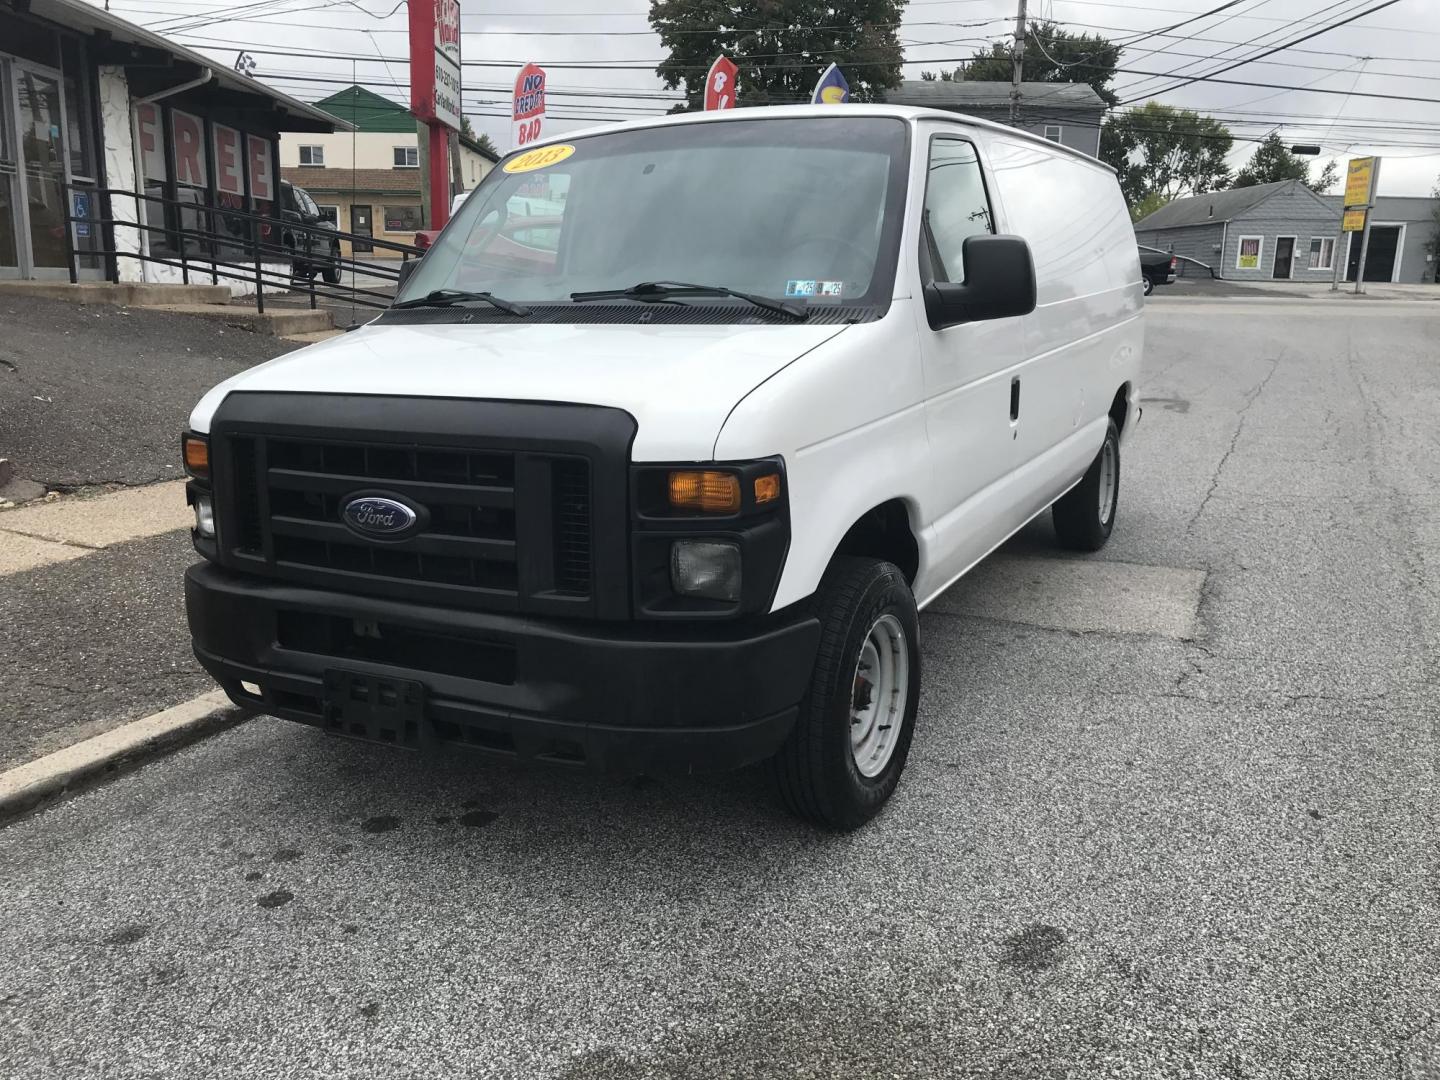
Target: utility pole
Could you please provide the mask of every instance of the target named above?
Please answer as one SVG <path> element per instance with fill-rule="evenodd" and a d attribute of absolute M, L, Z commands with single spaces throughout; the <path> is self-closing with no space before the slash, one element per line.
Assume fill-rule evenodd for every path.
<path fill-rule="evenodd" d="M 1018 0 L 1018 6 L 1014 39 L 1012 85 L 1010 99 L 1010 121 L 1013 127 L 1018 125 L 1020 114 L 1021 87 L 1023 72 L 1023 57 L 1025 41 L 1027 0 Z"/>
<path fill-rule="evenodd" d="M 1371 219 L 1373 215 L 1375 201 L 1378 196 L 1378 179 L 1382 160 L 1376 156 L 1373 164 L 1370 194 L 1365 212 L 1365 218 L 1361 241 L 1361 247 L 1354 293 L 1358 295 L 1365 293 L 1364 283 L 1371 232 Z M 1397 247 L 1397 260 L 1399 256 Z"/>

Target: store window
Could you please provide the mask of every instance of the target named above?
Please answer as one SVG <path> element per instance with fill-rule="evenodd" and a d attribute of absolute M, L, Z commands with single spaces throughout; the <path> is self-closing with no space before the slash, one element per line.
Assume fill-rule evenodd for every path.
<path fill-rule="evenodd" d="M 299 165 L 321 167 L 325 165 L 324 147 L 320 145 L 300 145 L 299 150 Z"/>
<path fill-rule="evenodd" d="M 413 232 L 423 228 L 422 220 L 422 208 L 417 205 L 404 205 L 394 206 L 388 205 L 383 207 L 383 218 L 385 232 Z"/>
<path fill-rule="evenodd" d="M 395 168 L 418 168 L 418 148 L 413 146 L 395 146 L 393 150 L 393 160 Z"/>
<path fill-rule="evenodd" d="M 1049 141 L 1060 143 L 1062 140 L 1062 128 L 1058 125 L 1045 125 L 1044 130 L 1044 138 Z"/>
<path fill-rule="evenodd" d="M 1333 269 L 1334 238 L 1312 238 L 1310 244 L 1310 251 L 1308 269 Z"/>
<path fill-rule="evenodd" d="M 339 209 L 338 205 L 317 204 L 317 209 L 321 220 L 327 221 L 335 225 L 338 229 L 338 213 Z"/>
<path fill-rule="evenodd" d="M 1263 249 L 1263 236 L 1241 236 L 1238 241 L 1236 269 L 1256 269 L 1260 268 Z"/>

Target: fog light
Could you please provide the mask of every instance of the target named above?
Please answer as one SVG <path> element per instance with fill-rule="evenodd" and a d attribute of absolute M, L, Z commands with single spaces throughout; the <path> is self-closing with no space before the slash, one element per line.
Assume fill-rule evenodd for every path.
<path fill-rule="evenodd" d="M 207 538 L 215 538 L 215 529 L 212 503 L 209 496 L 197 496 L 193 504 L 195 520 L 194 529 L 198 535 Z"/>
<path fill-rule="evenodd" d="M 240 686 L 243 692 L 252 696 L 259 697 L 263 696 L 261 688 L 257 683 L 246 681 L 241 681 Z"/>
<path fill-rule="evenodd" d="M 671 581 L 673 590 L 680 595 L 726 601 L 739 601 L 741 592 L 741 560 L 738 546 L 728 542 L 685 540 L 672 544 L 671 565 Z"/>

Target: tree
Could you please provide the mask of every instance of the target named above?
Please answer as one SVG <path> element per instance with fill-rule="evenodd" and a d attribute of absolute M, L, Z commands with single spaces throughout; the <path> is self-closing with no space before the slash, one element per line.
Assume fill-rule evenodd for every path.
<path fill-rule="evenodd" d="M 461 119 L 460 134 L 471 139 L 475 138 L 474 131 L 468 116 L 462 114 Z"/>
<path fill-rule="evenodd" d="M 1116 170 L 1128 205 L 1137 207 L 1154 194 L 1167 200 L 1226 187 L 1231 177 L 1225 159 L 1233 145 L 1233 137 L 1223 123 L 1195 112 L 1150 101 L 1138 108 L 1110 114 L 1101 130 L 1100 158 Z"/>
<path fill-rule="evenodd" d="M 492 155 L 497 159 L 502 156 L 487 133 L 482 133 L 474 139 L 483 152 Z"/>
<path fill-rule="evenodd" d="M 1328 163 L 1318 179 L 1313 182 L 1309 179 L 1309 162 L 1291 152 L 1277 133 L 1271 133 L 1262 140 L 1249 161 L 1235 176 L 1233 187 L 1240 188 L 1287 180 L 1299 180 L 1318 193 L 1322 193 L 1338 181 L 1338 166 L 1334 158 Z"/>
<path fill-rule="evenodd" d="M 1427 253 L 1431 256 L 1432 281 L 1440 284 L 1440 179 L 1437 179 L 1430 195 L 1435 202 L 1431 212 L 1431 234 L 1425 245 Z"/>
<path fill-rule="evenodd" d="M 651 0 L 649 22 L 670 54 L 655 69 L 667 88 L 685 87 L 687 101 L 678 111 L 702 109 L 705 75 L 716 56 L 725 53 L 739 68 L 736 105 L 743 107 L 808 101 L 818 76 L 832 61 L 842 67 L 854 101 L 876 100 L 882 91 L 900 85 L 902 54 L 897 32 L 905 0 L 857 0 L 838 6 L 831 0 Z"/>
<path fill-rule="evenodd" d="M 1088 83 L 1108 105 L 1115 105 L 1117 97 L 1108 87 L 1114 76 L 1121 47 L 1098 35 L 1072 33 L 1053 21 L 1040 20 L 1028 24 L 1026 32 L 1023 71 L 1024 81 Z M 944 81 L 1010 81 L 1013 73 L 1013 37 L 991 42 L 990 48 L 977 51 L 968 62 L 950 72 L 941 72 L 938 77 Z M 935 79 L 935 73 L 922 72 L 922 79 Z"/>
<path fill-rule="evenodd" d="M 1137 222 L 1157 211 L 1170 201 L 1158 191 L 1152 191 L 1137 203 L 1130 207 L 1131 221 Z"/>

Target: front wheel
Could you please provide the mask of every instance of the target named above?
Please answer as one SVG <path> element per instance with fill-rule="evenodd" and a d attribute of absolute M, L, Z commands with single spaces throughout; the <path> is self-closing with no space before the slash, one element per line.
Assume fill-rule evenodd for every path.
<path fill-rule="evenodd" d="M 325 282 L 332 285 L 338 285 L 342 278 L 342 269 L 340 265 L 340 252 L 338 246 L 330 252 L 330 264 L 324 267 L 322 275 Z"/>
<path fill-rule="evenodd" d="M 914 597 L 901 571 L 893 564 L 873 559 L 838 557 L 827 572 L 813 603 L 821 624 L 820 642 L 810 686 L 790 735 L 772 763 L 782 799 L 795 814 L 833 830 L 854 830 L 876 814 L 892 794 L 904 768 L 913 735 L 920 685 L 918 619 Z"/>
<path fill-rule="evenodd" d="M 1119 432 L 1114 420 L 1110 419 L 1101 449 L 1080 482 L 1053 505 L 1052 514 L 1055 530 L 1062 545 L 1073 550 L 1095 551 L 1104 546 L 1112 531 L 1117 507 L 1120 477 Z"/>

